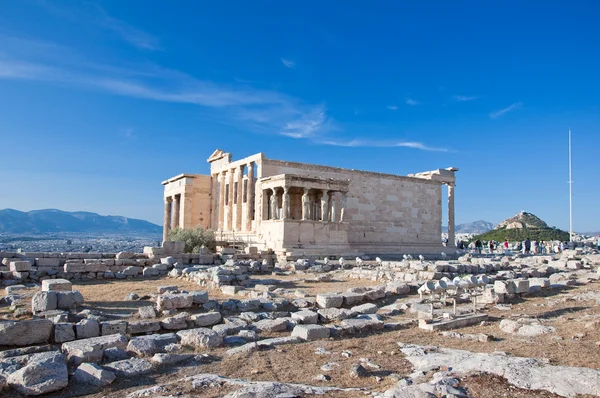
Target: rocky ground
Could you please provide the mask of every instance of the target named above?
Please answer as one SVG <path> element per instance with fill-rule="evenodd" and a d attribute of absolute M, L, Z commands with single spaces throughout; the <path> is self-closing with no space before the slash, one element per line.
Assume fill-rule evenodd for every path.
<path fill-rule="evenodd" d="M 93 350 L 96 360 L 80 353 L 88 338 L 57 345 L 68 358 L 66 372 L 56 377 L 64 384 L 57 388 L 35 387 L 51 397 L 89 396 L 94 397 L 164 397 L 168 396 L 241 397 L 310 396 L 316 394 L 335 397 L 517 397 L 600 396 L 600 288 L 597 257 L 587 257 L 579 266 L 562 270 L 543 288 L 535 288 L 533 280 L 524 293 L 492 294 L 494 302 L 476 304 L 476 313 L 489 315 L 486 321 L 450 330 L 431 332 L 419 328 L 419 318 L 426 316 L 429 296 L 422 298 L 415 292 L 420 283 L 401 285 L 379 280 L 350 279 L 347 269 L 314 273 L 279 270 L 270 275 L 253 275 L 252 279 L 268 279 L 263 287 L 251 287 L 237 292 L 212 286 L 201 287 L 210 300 L 180 308 L 165 308 L 179 300 L 177 295 L 195 291 L 199 286 L 193 279 L 185 277 L 141 280 L 73 281 L 73 287 L 85 297 L 84 308 L 112 315 L 132 324 L 140 321 L 141 308 L 153 307 L 155 312 L 148 320 L 163 325 L 159 332 L 148 332 L 149 337 L 116 334 L 96 338 L 113 340 Z M 51 380 L 55 366 L 46 363 L 61 363 L 60 352 L 46 350 L 46 354 L 32 354 L 0 359 L 0 370 L 12 388 L 6 388 L 0 396 L 12 397 L 26 391 L 27 368 L 51 374 L 43 380 Z M 195 329 L 212 303 L 216 301 L 223 320 Z M 458 301 L 457 314 L 475 311 L 469 295 L 462 294 Z M 453 312 L 450 299 L 444 307 L 435 299 L 435 318 Z M 254 292 L 261 292 L 262 306 L 254 307 Z M 336 292 L 347 292 L 338 306 Z M 23 358 L 43 365 L 17 363 Z M 525 268 L 520 264 L 511 270 L 517 274 Z M 371 269 L 379 266 L 373 262 L 362 266 Z M 162 292 L 167 284 L 174 293 Z M 120 354 L 126 363 L 116 364 Z M 309 312 L 315 315 L 315 320 L 308 320 Z M 359 297 L 355 305 L 346 305 Z"/>

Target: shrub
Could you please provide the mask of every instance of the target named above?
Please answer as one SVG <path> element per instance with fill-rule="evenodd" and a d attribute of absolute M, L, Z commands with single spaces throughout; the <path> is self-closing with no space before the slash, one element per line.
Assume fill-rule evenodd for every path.
<path fill-rule="evenodd" d="M 168 241 L 181 241 L 185 242 L 184 253 L 199 253 L 202 246 L 204 245 L 206 249 L 210 250 L 212 252 L 216 252 L 216 242 L 214 232 L 210 230 L 204 230 L 201 226 L 194 229 L 189 229 L 175 228 L 169 232 Z"/>

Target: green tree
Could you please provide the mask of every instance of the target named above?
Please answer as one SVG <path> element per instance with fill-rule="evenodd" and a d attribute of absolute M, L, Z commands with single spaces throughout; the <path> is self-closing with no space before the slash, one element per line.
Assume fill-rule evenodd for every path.
<path fill-rule="evenodd" d="M 170 231 L 169 232 L 168 241 L 181 241 L 185 242 L 184 253 L 199 253 L 202 246 L 211 251 L 212 252 L 216 252 L 216 241 L 214 233 L 212 230 L 204 230 L 201 226 L 194 229 L 188 229 L 176 228 Z"/>

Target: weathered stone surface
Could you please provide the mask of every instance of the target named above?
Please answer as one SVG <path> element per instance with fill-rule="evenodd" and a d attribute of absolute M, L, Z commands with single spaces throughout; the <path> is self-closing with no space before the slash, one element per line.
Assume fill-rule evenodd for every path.
<path fill-rule="evenodd" d="M 191 358 L 195 355 L 191 354 L 183 354 L 161 353 L 156 353 L 151 359 L 152 362 L 160 365 L 169 364 L 173 364 L 181 362 Z"/>
<path fill-rule="evenodd" d="M 54 327 L 54 341 L 57 343 L 61 343 L 75 340 L 76 338 L 74 327 L 73 323 L 57 323 Z"/>
<path fill-rule="evenodd" d="M 386 295 L 390 294 L 391 295 L 406 295 L 410 293 L 410 286 L 404 283 L 396 282 L 391 282 L 387 284 L 386 283 L 385 290 Z"/>
<path fill-rule="evenodd" d="M 247 354 L 251 353 L 260 349 L 260 347 L 256 342 L 252 342 L 227 350 L 224 355 L 231 356 L 239 354 Z"/>
<path fill-rule="evenodd" d="M 43 292 L 38 292 L 33 296 L 32 301 L 32 311 L 35 313 L 54 310 L 58 309 L 57 304 L 57 294 L 54 292 L 41 291 Z"/>
<path fill-rule="evenodd" d="M 57 308 L 66 310 L 70 309 L 75 308 L 83 303 L 83 298 L 81 294 L 77 291 L 53 291 L 50 293 L 55 293 L 57 297 Z"/>
<path fill-rule="evenodd" d="M 101 333 L 103 336 L 113 334 L 127 334 L 127 321 L 114 320 L 116 321 L 106 321 L 100 323 Z"/>
<path fill-rule="evenodd" d="M 236 334 L 243 329 L 247 329 L 248 325 L 242 320 L 238 318 L 224 318 L 226 323 L 222 324 L 214 325 L 211 329 L 221 336 L 225 336 L 229 334 Z"/>
<path fill-rule="evenodd" d="M 116 254 L 115 259 L 119 260 L 126 259 L 131 259 L 135 258 L 135 253 L 131 252 L 119 252 L 117 253 Z"/>
<path fill-rule="evenodd" d="M 541 362 L 533 358 L 528 358 L 480 353 L 444 348 L 435 348 L 399 343 L 406 359 L 412 363 L 416 371 L 421 371 L 443 366 L 451 369 L 455 373 L 487 372 L 503 377 L 511 384 L 520 388 L 532 390 L 545 390 L 566 397 L 573 397 L 577 395 L 597 395 L 600 390 L 600 370 L 580 367 L 552 366 Z"/>
<path fill-rule="evenodd" d="M 11 261 L 9 264 L 9 270 L 12 272 L 27 272 L 31 270 L 32 265 L 30 261 Z"/>
<path fill-rule="evenodd" d="M 138 313 L 140 317 L 141 318 L 146 319 L 151 318 L 155 318 L 157 314 L 155 308 L 152 306 L 144 306 L 138 308 Z"/>
<path fill-rule="evenodd" d="M 548 326 L 541 325 L 538 320 L 532 319 L 520 319 L 516 321 L 505 319 L 500 322 L 499 328 L 503 331 L 510 334 L 516 334 L 521 336 L 532 337 L 538 336 L 542 334 L 553 333 L 555 330 L 555 328 Z"/>
<path fill-rule="evenodd" d="M 61 349 L 67 356 L 70 364 L 78 365 L 84 362 L 97 362 L 101 360 L 103 355 L 104 350 L 114 347 L 125 349 L 127 345 L 127 338 L 121 334 L 116 334 L 112 335 L 104 336 L 62 343 Z"/>
<path fill-rule="evenodd" d="M 124 350 L 120 348 L 116 347 L 112 347 L 105 350 L 103 356 L 103 361 L 108 362 L 112 362 L 127 359 L 129 358 L 129 354 Z"/>
<path fill-rule="evenodd" d="M 56 291 L 67 292 L 72 291 L 72 284 L 69 280 L 63 279 L 47 279 L 42 281 L 42 291 L 48 292 L 51 291 Z"/>
<path fill-rule="evenodd" d="M 298 337 L 304 340 L 310 341 L 314 340 L 327 338 L 330 336 L 330 332 L 329 328 L 319 325 L 298 325 L 293 328 L 292 335 L 294 337 Z"/>
<path fill-rule="evenodd" d="M 76 335 L 78 339 L 86 339 L 100 336 L 100 329 L 99 322 L 94 319 L 85 319 L 75 324 L 75 329 Z"/>
<path fill-rule="evenodd" d="M 347 332 L 353 332 L 360 333 L 371 330 L 379 330 L 384 328 L 384 323 L 382 320 L 378 319 L 376 315 L 372 315 L 370 316 L 362 316 L 358 318 L 351 319 L 347 319 L 343 320 L 341 324 Z"/>
<path fill-rule="evenodd" d="M 110 384 L 114 381 L 116 377 L 114 373 L 110 371 L 105 369 L 98 365 L 93 363 L 83 363 L 75 370 L 74 375 L 75 380 L 81 383 L 89 384 L 97 386 L 105 386 Z"/>
<path fill-rule="evenodd" d="M 344 301 L 344 297 L 340 294 L 327 293 L 329 294 L 318 294 L 316 297 L 316 301 L 320 308 L 325 308 L 323 309 L 332 308 L 338 308 L 342 306 Z"/>
<path fill-rule="evenodd" d="M 343 298 L 343 305 L 348 306 L 353 306 L 359 304 L 363 302 L 365 297 L 363 293 L 353 292 L 346 292 L 342 294 Z"/>
<path fill-rule="evenodd" d="M 148 373 L 153 370 L 153 366 L 151 362 L 145 359 L 139 358 L 130 358 L 130 359 L 113 362 L 104 365 L 104 367 L 112 371 L 119 376 L 126 377 L 130 377 Z"/>
<path fill-rule="evenodd" d="M 213 330 L 205 328 L 197 328 L 177 332 L 177 335 L 182 345 L 194 347 L 209 348 L 217 347 L 223 344 L 223 338 Z"/>
<path fill-rule="evenodd" d="M 129 334 L 138 334 L 155 332 L 161 330 L 160 321 L 135 321 L 128 323 L 128 328 Z"/>
<path fill-rule="evenodd" d="M 34 320 L 10 321 L 6 321 L 0 322 L 0 345 L 11 346 L 23 346 L 36 344 L 49 343 L 53 329 L 53 325 L 52 321 L 44 319 L 32 319 Z"/>
<path fill-rule="evenodd" d="M 307 310 L 302 310 L 304 311 L 300 311 L 292 313 L 291 312 L 291 317 L 299 323 L 304 324 L 314 324 L 318 323 L 319 315 L 315 312 Z"/>
<path fill-rule="evenodd" d="M 159 311 L 162 311 L 171 309 L 175 309 L 188 308 L 192 306 L 193 302 L 193 296 L 183 293 L 177 294 L 166 294 L 162 295 L 157 298 L 157 307 Z"/>
<path fill-rule="evenodd" d="M 204 304 L 208 302 L 209 301 L 208 292 L 204 291 L 193 291 L 188 293 L 190 294 L 188 295 L 192 296 L 193 303 L 198 304 Z"/>
<path fill-rule="evenodd" d="M 178 291 L 178 287 L 173 285 L 168 285 L 170 286 L 158 286 L 157 289 L 158 294 L 162 294 L 170 292 L 175 293 Z"/>
<path fill-rule="evenodd" d="M 331 322 L 346 319 L 351 317 L 355 315 L 355 313 L 348 309 L 329 308 L 325 309 L 318 310 L 319 317 L 322 322 Z"/>
<path fill-rule="evenodd" d="M 357 306 L 351 308 L 351 311 L 361 314 L 373 314 L 377 313 L 378 309 L 377 305 L 370 303 L 367 303 Z"/>
<path fill-rule="evenodd" d="M 202 327 L 211 326 L 217 324 L 222 321 L 222 315 L 218 312 L 209 312 L 207 313 L 191 315 L 190 320 L 198 327 Z"/>
<path fill-rule="evenodd" d="M 27 358 L 26 365 L 9 375 L 7 379 L 7 383 L 16 390 L 25 395 L 40 395 L 63 389 L 68 386 L 68 373 L 65 361 L 65 356 L 58 352 L 53 351 L 44 353 L 34 354 Z"/>
<path fill-rule="evenodd" d="M 277 319 L 265 319 L 254 323 L 253 328 L 259 332 L 265 332 L 269 333 L 274 332 L 281 332 L 287 330 L 287 321 L 282 318 Z"/>
<path fill-rule="evenodd" d="M 142 275 L 148 277 L 159 276 L 161 272 L 159 269 L 151 267 L 145 267 L 142 272 Z"/>
<path fill-rule="evenodd" d="M 38 353 L 50 351 L 59 351 L 54 346 L 50 345 L 42 345 L 40 346 L 35 346 L 19 348 L 12 349 L 0 351 L 0 359 L 10 358 L 20 356 L 25 356 L 25 355 Z M 2 373 L 2 370 L 0 370 L 0 373 Z"/>
<path fill-rule="evenodd" d="M 178 341 L 177 336 L 173 333 L 169 333 L 165 334 L 156 334 L 145 336 L 135 337 L 131 339 L 127 346 L 127 351 L 134 353 L 141 356 L 150 356 L 156 353 L 165 352 L 165 347 L 170 344 L 176 344 Z"/>

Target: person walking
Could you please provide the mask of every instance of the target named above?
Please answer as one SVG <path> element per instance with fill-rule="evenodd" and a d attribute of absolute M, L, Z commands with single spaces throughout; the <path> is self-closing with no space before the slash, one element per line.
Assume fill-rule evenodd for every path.
<path fill-rule="evenodd" d="M 493 255 L 495 247 L 493 239 L 492 241 L 491 239 L 488 243 L 488 247 L 491 255 L 492 253 Z"/>
<path fill-rule="evenodd" d="M 480 239 L 476 240 L 475 245 L 476 251 L 480 254 L 482 253 L 483 245 Z"/>
<path fill-rule="evenodd" d="M 524 252 L 525 254 L 529 254 L 531 250 L 531 240 L 530 242 L 529 238 L 525 238 L 527 239 L 524 242 Z"/>
<path fill-rule="evenodd" d="M 508 255 L 509 247 L 509 243 L 507 239 L 505 239 L 503 243 L 503 244 L 505 255 Z"/>

